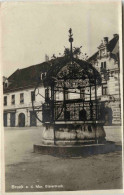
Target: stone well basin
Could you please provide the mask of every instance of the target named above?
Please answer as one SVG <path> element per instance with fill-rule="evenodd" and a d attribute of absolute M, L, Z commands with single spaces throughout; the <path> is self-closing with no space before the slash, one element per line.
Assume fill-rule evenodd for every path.
<path fill-rule="evenodd" d="M 85 124 L 80 125 L 71 125 L 71 128 L 68 124 L 67 126 L 57 125 L 58 126 L 50 125 L 44 126 L 44 128 L 42 136 L 42 143 L 48 145 L 52 145 L 56 143 L 56 144 L 61 145 L 74 145 L 78 143 L 82 143 L 84 144 L 85 142 L 88 143 L 88 140 L 91 144 L 91 141 L 94 142 L 97 140 L 98 141 L 100 141 L 104 140 L 105 142 L 105 137 L 106 135 L 103 126 L 99 124 L 96 125 L 92 124 Z"/>

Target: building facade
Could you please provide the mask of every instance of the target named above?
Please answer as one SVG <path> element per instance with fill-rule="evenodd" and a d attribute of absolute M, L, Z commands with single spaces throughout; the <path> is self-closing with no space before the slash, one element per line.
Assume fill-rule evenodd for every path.
<path fill-rule="evenodd" d="M 4 126 L 11 127 L 17 126 L 21 127 L 28 126 L 39 126 L 42 124 L 36 118 L 32 106 L 32 99 L 33 101 L 35 106 L 41 105 L 42 104 L 40 103 L 44 101 L 45 92 L 45 88 L 44 88 L 41 83 L 40 90 L 38 91 L 39 95 L 41 92 L 42 96 L 38 95 L 34 96 L 35 87 L 37 86 L 38 80 L 38 79 L 42 80 L 43 76 L 44 77 L 49 66 L 49 64 L 45 63 L 46 64 L 42 63 L 42 64 L 37 65 L 15 71 L 9 78 L 5 80 L 4 85 L 4 117 L 3 115 L 4 121 Z M 40 110 L 39 114 L 42 121 L 42 110 Z"/>
<path fill-rule="evenodd" d="M 101 73 L 102 81 L 102 85 L 98 90 L 98 96 L 101 102 L 102 101 L 106 101 L 106 107 L 108 108 L 108 112 L 106 117 L 108 118 L 108 125 L 114 124 L 113 125 L 121 124 L 121 107 L 120 88 L 120 68 L 119 49 L 119 36 L 118 34 L 114 34 L 112 39 L 109 42 L 108 37 L 104 37 L 104 38 L 101 44 L 99 45 L 98 50 L 95 54 L 88 59 L 89 62 Z"/>
<path fill-rule="evenodd" d="M 21 69 L 16 70 L 10 77 L 6 78 L 4 77 L 3 85 L 4 87 L 4 126 L 11 127 L 17 126 L 21 127 L 28 126 L 41 126 L 42 124 L 36 117 L 32 107 L 38 108 L 38 117 L 42 122 L 42 106 L 41 106 L 44 101 L 46 97 L 47 89 L 41 84 L 37 87 L 39 80 L 42 81 L 52 65 L 52 63 L 55 63 L 55 60 L 51 60 L 37 65 L 31 66 L 27 68 Z M 109 42 L 108 37 L 105 37 L 103 41 L 98 48 L 98 51 L 87 60 L 100 72 L 102 79 L 102 86 L 97 88 L 97 98 L 102 102 L 106 104 L 107 111 L 106 116 L 106 125 L 121 125 L 121 115 L 120 92 L 120 72 L 119 49 L 119 37 L 116 33 L 113 38 Z M 75 94 L 72 90 L 72 93 L 66 94 L 67 98 L 72 99 L 76 99 L 78 95 L 78 97 L 88 99 L 88 98 L 85 94 L 85 98 L 83 93 L 79 93 Z M 63 96 L 62 92 L 56 94 L 55 99 L 62 100 Z M 31 105 L 33 101 L 33 106 Z M 90 90 L 94 90 L 93 88 Z"/>

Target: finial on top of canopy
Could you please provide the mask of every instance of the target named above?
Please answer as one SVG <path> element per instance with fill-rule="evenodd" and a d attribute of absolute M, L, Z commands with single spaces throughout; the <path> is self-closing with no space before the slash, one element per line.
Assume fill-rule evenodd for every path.
<path fill-rule="evenodd" d="M 71 57 L 73 57 L 73 51 L 72 46 L 73 38 L 72 29 L 70 27 L 69 32 L 69 36 L 70 48 Z"/>

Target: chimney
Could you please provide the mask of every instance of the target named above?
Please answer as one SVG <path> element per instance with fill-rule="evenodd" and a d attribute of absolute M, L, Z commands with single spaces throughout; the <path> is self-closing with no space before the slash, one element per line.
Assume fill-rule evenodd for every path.
<path fill-rule="evenodd" d="M 108 37 L 104 37 L 104 44 L 108 44 Z"/>
<path fill-rule="evenodd" d="M 46 53 L 45 55 L 45 61 L 48 62 L 49 61 L 49 57 Z"/>
<path fill-rule="evenodd" d="M 113 34 L 113 36 L 114 38 L 118 36 L 118 34 Z"/>

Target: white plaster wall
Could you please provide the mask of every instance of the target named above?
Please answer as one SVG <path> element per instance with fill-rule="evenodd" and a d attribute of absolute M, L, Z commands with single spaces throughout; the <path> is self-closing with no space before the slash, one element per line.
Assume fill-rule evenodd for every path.
<path fill-rule="evenodd" d="M 18 109 L 16 112 L 16 126 L 20 125 L 19 124 L 18 122 L 19 122 L 18 118 L 19 120 L 19 114 L 22 113 L 25 115 L 25 126 L 29 126 L 28 123 L 29 125 L 28 113 L 28 109 Z"/>
<path fill-rule="evenodd" d="M 55 97 L 56 100 L 63 100 L 64 99 L 63 96 L 63 92 L 58 92 L 60 91 L 56 92 Z"/>
<path fill-rule="evenodd" d="M 29 89 L 13 92 L 12 92 L 4 94 L 4 96 L 7 96 L 7 106 L 4 106 L 5 111 L 7 109 L 12 109 L 25 108 L 32 107 L 31 95 L 31 91 L 34 91 L 34 88 L 30 89 Z M 34 105 L 38 105 L 42 103 L 43 101 L 44 103 L 44 98 L 43 98 L 45 95 L 45 89 L 43 88 L 39 88 L 39 93 L 35 98 L 35 100 Z M 20 103 L 20 93 L 24 93 L 24 103 Z M 15 105 L 12 105 L 11 102 L 11 96 L 14 95 L 15 95 Z"/>
<path fill-rule="evenodd" d="M 116 81 L 114 77 L 110 77 L 110 80 L 108 80 L 108 94 L 112 95 L 120 93 L 119 92 L 119 84 L 117 79 Z"/>
<path fill-rule="evenodd" d="M 102 87 L 100 85 L 97 89 L 97 95 L 98 97 L 102 95 Z"/>
<path fill-rule="evenodd" d="M 80 98 L 80 90 L 77 90 L 76 88 L 76 92 L 78 93 L 68 93 L 68 99 L 76 99 Z M 75 92 L 75 89 L 71 89 L 70 91 Z"/>
<path fill-rule="evenodd" d="M 106 67 L 107 71 L 109 68 L 109 70 L 116 69 L 118 68 L 118 64 L 113 58 L 107 57 L 102 57 L 102 58 L 97 60 L 98 62 L 93 64 L 98 71 L 102 70 L 101 69 L 101 64 L 102 62 L 106 62 Z"/>
<path fill-rule="evenodd" d="M 31 91 L 34 91 L 34 88 L 30 88 L 30 89 L 21 90 L 21 91 L 12 92 L 4 94 L 4 96 L 7 96 L 7 106 L 4 106 L 4 110 L 7 111 L 8 111 L 7 116 L 7 126 L 10 126 L 10 114 L 11 110 L 15 110 L 16 111 L 15 116 L 16 117 L 15 120 L 15 126 L 18 126 L 18 118 L 20 113 L 24 113 L 25 115 L 25 126 L 30 126 L 30 111 L 33 111 L 32 106 L 31 95 Z M 35 97 L 34 106 L 41 106 L 44 101 L 45 93 L 45 89 L 42 87 L 39 88 L 39 93 Z M 24 103 L 20 103 L 20 93 L 24 93 Z M 14 95 L 15 95 L 15 105 L 12 105 L 11 102 L 11 96 Z M 41 126 L 43 124 L 37 120 L 36 122 L 37 126 Z M 42 121 L 42 114 L 40 111 L 39 116 L 39 117 Z"/>

